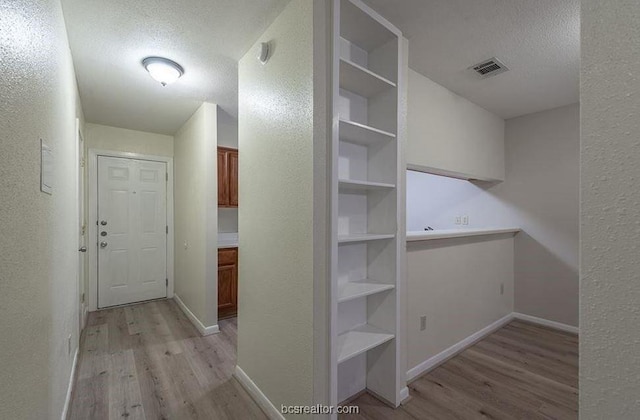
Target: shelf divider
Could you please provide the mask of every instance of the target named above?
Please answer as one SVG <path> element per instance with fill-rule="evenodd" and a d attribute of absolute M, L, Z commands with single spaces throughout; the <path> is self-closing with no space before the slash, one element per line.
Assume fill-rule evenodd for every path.
<path fill-rule="evenodd" d="M 391 284 L 377 283 L 373 283 L 369 280 L 365 280 L 361 281 L 353 282 L 350 281 L 340 285 L 338 289 L 338 303 L 344 302 L 360 298 L 394 289 L 395 285 Z"/>
<path fill-rule="evenodd" d="M 389 341 L 393 339 L 394 335 L 386 331 L 368 324 L 357 327 L 338 336 L 338 363 L 341 363 Z"/>
<path fill-rule="evenodd" d="M 395 139 L 396 135 L 358 122 L 340 119 L 339 126 L 340 139 L 347 142 L 367 146 Z"/>
<path fill-rule="evenodd" d="M 354 234 L 338 235 L 338 243 L 350 243 L 371 241 L 378 240 L 384 240 L 391 239 L 395 238 L 395 234 L 379 234 L 361 233 L 357 233 L 359 234 Z"/>
<path fill-rule="evenodd" d="M 392 89 L 396 87 L 395 83 L 375 73 L 364 67 L 341 57 L 340 62 L 340 88 L 354 93 L 366 98 L 371 98 L 388 89 Z"/>

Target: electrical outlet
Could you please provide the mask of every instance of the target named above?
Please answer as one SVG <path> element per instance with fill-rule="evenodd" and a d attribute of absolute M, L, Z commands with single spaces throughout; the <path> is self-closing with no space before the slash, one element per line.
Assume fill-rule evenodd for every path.
<path fill-rule="evenodd" d="M 462 216 L 462 224 L 464 225 L 468 225 L 469 223 L 469 218 L 466 214 L 465 216 Z"/>
<path fill-rule="evenodd" d="M 420 319 L 420 331 L 424 331 L 426 328 L 426 316 L 421 316 Z"/>
<path fill-rule="evenodd" d="M 503 295 L 504 293 L 504 285 L 502 282 L 500 285 L 500 295 Z"/>
<path fill-rule="evenodd" d="M 71 355 L 71 349 L 72 335 L 69 335 L 68 338 L 68 354 Z"/>
<path fill-rule="evenodd" d="M 461 216 L 456 216 L 455 219 L 455 223 L 456 225 L 460 225 L 461 223 Z"/>

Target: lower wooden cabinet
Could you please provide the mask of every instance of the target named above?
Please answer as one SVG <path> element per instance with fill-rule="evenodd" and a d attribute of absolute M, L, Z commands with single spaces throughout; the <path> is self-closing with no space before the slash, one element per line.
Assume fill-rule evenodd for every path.
<path fill-rule="evenodd" d="M 238 248 L 226 248 L 218 250 L 218 319 L 221 319 L 236 316 L 237 312 L 238 271 Z"/>

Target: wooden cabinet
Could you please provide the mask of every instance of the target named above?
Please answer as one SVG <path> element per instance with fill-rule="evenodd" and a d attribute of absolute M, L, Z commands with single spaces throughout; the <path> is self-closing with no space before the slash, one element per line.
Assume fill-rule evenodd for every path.
<path fill-rule="evenodd" d="M 238 248 L 218 249 L 218 319 L 221 319 L 236 316 L 237 312 L 238 271 Z"/>
<path fill-rule="evenodd" d="M 218 207 L 238 207 L 238 150 L 229 148 L 218 147 L 217 157 L 218 171 Z"/>

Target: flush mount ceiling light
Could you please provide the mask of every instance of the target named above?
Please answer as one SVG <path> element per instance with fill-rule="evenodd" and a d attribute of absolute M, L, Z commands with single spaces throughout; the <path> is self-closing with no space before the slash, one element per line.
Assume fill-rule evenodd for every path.
<path fill-rule="evenodd" d="M 184 74 L 184 69 L 177 63 L 164 57 L 147 57 L 142 62 L 143 65 L 153 79 L 159 82 L 164 86 L 173 83 Z"/>

